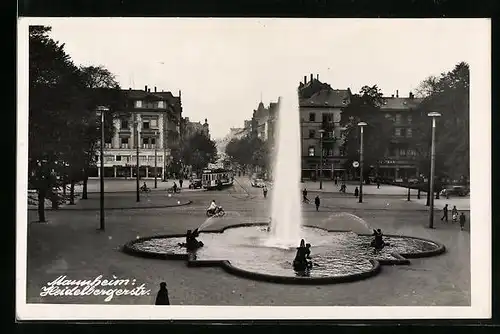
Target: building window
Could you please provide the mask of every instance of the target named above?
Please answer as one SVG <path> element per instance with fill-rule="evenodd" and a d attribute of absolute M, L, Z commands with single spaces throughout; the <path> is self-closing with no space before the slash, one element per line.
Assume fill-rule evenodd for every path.
<path fill-rule="evenodd" d="M 154 148 L 156 145 L 156 138 L 152 137 L 154 138 L 151 138 L 150 142 L 152 147 Z"/>
<path fill-rule="evenodd" d="M 325 123 L 333 122 L 333 114 L 331 113 L 323 113 L 322 116 L 322 122 Z"/>
<path fill-rule="evenodd" d="M 416 151 L 413 149 L 408 149 L 407 151 L 407 155 L 410 156 L 414 156 L 412 157 L 416 156 Z"/>
<path fill-rule="evenodd" d="M 105 155 L 104 158 L 104 162 L 113 162 L 114 160 L 114 156 L 110 155 Z"/>
<path fill-rule="evenodd" d="M 128 129 L 129 127 L 128 120 L 124 119 L 122 119 L 121 122 L 120 128 L 123 129 Z"/>
<path fill-rule="evenodd" d="M 407 118 L 408 125 L 409 124 L 413 123 L 412 122 L 412 115 L 408 115 Z"/>
<path fill-rule="evenodd" d="M 116 161 L 121 161 L 122 156 L 121 158 L 121 156 L 116 156 L 115 160 L 116 158 Z"/>
<path fill-rule="evenodd" d="M 315 130 L 309 130 L 309 138 L 311 139 L 315 138 Z"/>
<path fill-rule="evenodd" d="M 143 145 L 143 148 L 149 148 L 149 138 L 145 137 L 146 138 L 142 138 L 143 143 L 142 147 Z"/>
<path fill-rule="evenodd" d="M 120 147 L 123 149 L 127 149 L 129 146 L 129 138 L 121 138 L 121 143 Z"/>
<path fill-rule="evenodd" d="M 401 135 L 402 137 L 406 137 L 406 130 L 407 129 L 403 128 L 401 130 Z"/>
<path fill-rule="evenodd" d="M 406 149 L 400 148 L 399 151 L 399 156 L 406 156 Z"/>
<path fill-rule="evenodd" d="M 395 123 L 397 124 L 401 124 L 401 114 L 397 113 L 399 114 L 396 114 Z"/>
<path fill-rule="evenodd" d="M 412 138 L 412 129 L 410 128 L 408 128 L 406 132 L 406 137 L 410 138 L 411 136 Z"/>
<path fill-rule="evenodd" d="M 333 153 L 333 149 L 328 149 L 327 156 L 331 156 L 330 157 L 334 155 Z"/>
<path fill-rule="evenodd" d="M 158 104 L 158 108 L 162 109 L 166 107 L 165 106 L 164 101 L 159 101 Z"/>
<path fill-rule="evenodd" d="M 311 146 L 310 148 L 309 146 L 308 152 L 308 156 L 315 156 L 315 148 Z"/>
<path fill-rule="evenodd" d="M 156 119 L 152 119 L 151 118 L 150 123 L 151 128 L 157 128 L 158 126 L 158 119 L 154 118 Z"/>
<path fill-rule="evenodd" d="M 105 143 L 105 148 L 109 149 L 112 148 L 112 144 L 110 143 Z"/>
<path fill-rule="evenodd" d="M 142 101 L 140 100 L 136 100 L 135 103 L 135 108 L 142 108 Z"/>
<path fill-rule="evenodd" d="M 150 121 L 148 120 L 149 121 L 144 121 L 143 124 L 143 129 L 150 129 Z"/>
<path fill-rule="evenodd" d="M 399 136 L 397 137 L 401 136 L 401 128 L 395 128 L 395 136 Z"/>
<path fill-rule="evenodd" d="M 309 122 L 315 122 L 315 113 L 309 113 Z"/>

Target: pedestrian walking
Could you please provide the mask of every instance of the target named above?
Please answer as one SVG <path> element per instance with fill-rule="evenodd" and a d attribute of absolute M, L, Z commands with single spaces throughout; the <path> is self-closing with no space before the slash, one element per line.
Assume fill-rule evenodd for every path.
<path fill-rule="evenodd" d="M 179 184 L 181 189 L 183 185 L 183 179 L 179 179 Z"/>
<path fill-rule="evenodd" d="M 160 284 L 160 288 L 157 294 L 156 298 L 155 305 L 170 305 L 167 287 L 165 282 L 161 282 Z"/>
<path fill-rule="evenodd" d="M 357 186 L 354 191 L 354 196 L 357 198 L 359 195 L 359 190 Z"/>
<path fill-rule="evenodd" d="M 380 181 L 378 177 L 376 183 L 377 185 L 377 189 L 381 188 L 380 187 Z"/>
<path fill-rule="evenodd" d="M 316 211 L 319 211 L 320 201 L 319 195 L 318 195 L 315 197 L 315 201 Z"/>
<path fill-rule="evenodd" d="M 302 192 L 303 196 L 303 201 L 304 203 L 308 203 L 310 202 L 308 198 L 307 197 L 308 192 L 307 191 L 305 187 Z"/>
<path fill-rule="evenodd" d="M 177 192 L 178 187 L 176 183 L 174 181 L 173 187 L 172 188 L 174 193 L 178 193 Z"/>
<path fill-rule="evenodd" d="M 451 212 L 452 214 L 452 222 L 454 223 L 458 222 L 459 214 L 457 209 L 455 205 L 454 205 Z"/>
<path fill-rule="evenodd" d="M 460 215 L 459 220 L 460 226 L 460 228 L 463 232 L 464 229 L 466 218 L 463 212 Z"/>
<path fill-rule="evenodd" d="M 264 198 L 267 198 L 267 195 L 268 191 L 267 186 L 264 186 L 263 189 L 263 194 Z"/>
<path fill-rule="evenodd" d="M 344 182 L 340 187 L 340 192 L 341 192 L 345 193 L 346 191 L 346 186 Z"/>
<path fill-rule="evenodd" d="M 338 184 L 338 177 L 335 177 L 334 182 L 337 187 Z"/>
<path fill-rule="evenodd" d="M 443 209 L 443 216 L 441 217 L 441 221 L 446 220 L 444 221 L 448 222 L 448 204 L 446 204 Z"/>

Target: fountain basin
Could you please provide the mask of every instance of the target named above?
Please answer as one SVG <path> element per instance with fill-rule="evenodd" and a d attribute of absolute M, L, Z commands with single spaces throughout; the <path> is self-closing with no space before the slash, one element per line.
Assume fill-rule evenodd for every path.
<path fill-rule="evenodd" d="M 376 254 L 370 246 L 371 235 L 327 230 L 311 226 L 302 227 L 301 232 L 306 241 L 312 244 L 313 269 L 306 273 L 297 273 L 292 268 L 292 262 L 296 251 L 295 247 L 290 249 L 269 247 L 269 235 L 265 228 L 269 225 L 265 223 L 251 223 L 229 226 L 219 230 L 201 231 L 199 239 L 206 245 L 195 252 L 189 253 L 177 243 L 184 242 L 185 235 L 168 235 L 147 237 L 130 241 L 123 247 L 123 251 L 132 255 L 150 258 L 184 260 L 189 267 L 218 266 L 232 274 L 252 279 L 280 283 L 303 284 L 328 284 L 348 282 L 365 279 L 377 274 L 383 265 L 406 265 L 410 263 L 409 258 L 414 258 L 438 255 L 445 251 L 445 247 L 433 241 L 414 237 L 387 235 L 383 239 L 391 245 Z"/>

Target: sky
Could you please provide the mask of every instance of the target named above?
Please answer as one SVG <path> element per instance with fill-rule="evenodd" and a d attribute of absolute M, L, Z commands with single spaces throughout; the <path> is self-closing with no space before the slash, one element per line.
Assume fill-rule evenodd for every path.
<path fill-rule="evenodd" d="M 319 75 L 320 81 L 328 83 L 335 89 L 348 89 L 357 93 L 362 86 L 377 84 L 384 94 L 389 96 L 399 89 L 399 96 L 407 96 L 426 77 L 451 70 L 460 60 L 470 62 L 477 58 L 477 49 L 484 50 L 482 34 L 489 33 L 487 20 L 431 19 L 207 19 L 150 18 L 146 19 L 118 18 L 49 18 L 39 22 L 52 27 L 51 38 L 65 44 L 65 50 L 77 65 L 102 65 L 114 73 L 122 88 L 144 89 L 145 86 L 175 93 L 182 91 L 183 116 L 193 121 L 208 119 L 212 138 L 223 138 L 231 127 L 242 127 L 245 119 L 249 119 L 261 100 L 266 105 L 294 91 L 305 76 Z"/>

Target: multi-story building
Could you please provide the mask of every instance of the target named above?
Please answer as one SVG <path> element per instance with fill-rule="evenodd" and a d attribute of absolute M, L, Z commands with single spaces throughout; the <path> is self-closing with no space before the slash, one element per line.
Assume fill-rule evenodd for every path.
<path fill-rule="evenodd" d="M 396 91 L 396 96 L 384 97 L 384 103 L 380 109 L 385 117 L 393 121 L 393 134 L 390 145 L 387 149 L 384 158 L 379 165 L 379 175 L 384 178 L 399 180 L 415 177 L 420 174 L 415 161 L 417 156 L 416 149 L 412 147 L 413 125 L 414 112 L 423 99 L 417 98 L 410 92 L 408 97 L 399 97 L 398 91 Z"/>
<path fill-rule="evenodd" d="M 274 143 L 274 136 L 277 118 L 278 118 L 279 104 L 279 98 L 277 102 L 271 102 L 267 109 L 262 102 L 260 102 L 257 109 L 253 111 L 251 123 L 252 129 L 253 134 L 259 138 L 264 141 L 270 141 L 270 143 Z"/>
<path fill-rule="evenodd" d="M 182 113 L 181 94 L 179 90 L 179 96 L 173 96 L 171 92 L 158 92 L 155 86 L 153 93 L 146 85 L 144 90 L 134 90 L 130 89 L 122 91 L 126 99 L 126 105 L 124 109 L 114 113 L 118 116 L 113 120 L 114 134 L 110 141 L 106 142 L 104 148 L 104 177 L 127 178 L 136 176 L 137 156 L 137 146 L 139 146 L 139 177 L 154 177 L 155 165 L 158 176 L 162 177 L 170 162 L 172 150 L 179 149 L 180 131 L 180 122 Z M 99 176 L 100 169 L 96 168 L 93 176 Z"/>
<path fill-rule="evenodd" d="M 205 118 L 204 123 L 198 122 L 194 122 L 190 121 L 189 117 L 185 117 L 184 119 L 183 117 L 183 131 L 182 135 L 184 140 L 191 138 L 194 134 L 199 133 L 203 134 L 209 138 L 210 138 L 209 126 L 207 118 L 206 120 Z"/>
<path fill-rule="evenodd" d="M 328 84 L 320 82 L 318 74 L 315 79 L 312 74 L 309 81 L 304 76 L 304 82 L 299 83 L 299 98 L 300 120 L 301 126 L 302 178 L 309 179 L 314 179 L 318 176 L 321 164 L 321 146 L 323 149 L 323 177 L 328 178 L 336 176 L 343 177 L 345 170 L 344 166 L 346 159 L 342 150 L 341 133 L 343 129 L 340 125 L 340 121 L 341 109 L 348 105 L 350 101 L 351 92 L 349 88 L 345 89 L 332 89 Z"/>

